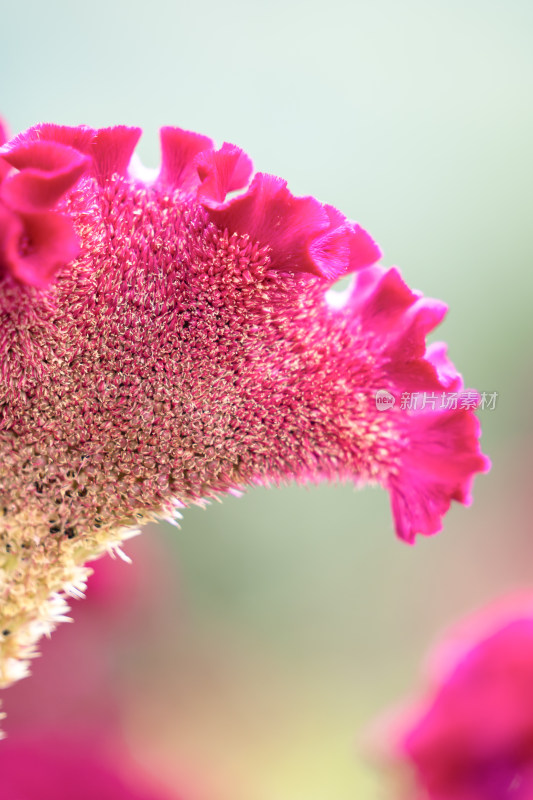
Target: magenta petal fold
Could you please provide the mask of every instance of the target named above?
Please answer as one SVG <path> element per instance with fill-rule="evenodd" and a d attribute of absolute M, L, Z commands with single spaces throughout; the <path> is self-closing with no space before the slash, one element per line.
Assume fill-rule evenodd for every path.
<path fill-rule="evenodd" d="M 212 153 L 214 148 L 212 140 L 205 136 L 173 127 L 163 127 L 160 132 L 161 146 L 161 168 L 159 176 L 160 183 L 169 189 L 180 189 L 184 192 L 189 192 L 200 184 L 200 178 L 196 165 L 196 158 L 203 152 Z"/>
<path fill-rule="evenodd" d="M 42 124 L 29 129 L 15 137 L 0 150 L 0 155 L 9 160 L 20 169 L 30 167 L 31 163 L 23 157 L 26 150 L 33 152 L 32 148 L 39 147 L 45 152 L 49 147 L 52 153 L 58 146 L 67 147 L 88 158 L 91 172 L 100 184 L 117 174 L 124 175 L 126 171 L 141 133 L 141 129 L 125 126 L 117 126 L 108 128 L 94 129 L 87 126 L 70 127 L 51 124 Z"/>
<path fill-rule="evenodd" d="M 410 290 L 396 270 L 375 266 L 381 251 L 363 227 L 312 197 L 295 197 L 281 178 L 254 172 L 248 155 L 227 143 L 217 150 L 209 138 L 173 127 L 161 130 L 162 163 L 158 178 L 146 185 L 127 170 L 141 131 L 124 126 L 100 129 L 39 125 L 5 143 L 0 151 L 3 172 L 0 190 L 0 306 L 5 354 L 9 348 L 10 375 L 22 375 L 24 385 L 8 385 L 0 423 L 0 451 L 10 469 L 3 482 L 2 503 L 16 519 L 29 513 L 43 536 L 76 537 L 169 513 L 175 505 L 195 502 L 249 485 L 342 479 L 358 484 L 378 482 L 389 490 L 397 534 L 406 541 L 437 532 L 452 501 L 468 504 L 473 476 L 489 467 L 479 448 L 479 426 L 472 409 L 413 411 L 397 403 L 385 412 L 377 407 L 376 393 L 445 392 L 463 386 L 442 345 L 426 346 L 426 336 L 441 322 L 447 307 Z M 343 302 L 331 302 L 330 284 L 351 272 L 355 279 Z M 28 286 L 41 290 L 28 303 Z M 23 307 L 24 322 L 12 322 Z"/>
<path fill-rule="evenodd" d="M 220 228 L 243 235 L 247 235 L 254 241 L 269 242 L 271 269 L 312 274 L 325 278 L 331 282 L 357 269 L 374 264 L 382 253 L 368 234 L 358 226 L 332 217 L 329 207 L 325 207 L 312 197 L 294 197 L 287 188 L 286 181 L 273 176 L 257 173 L 245 194 L 221 205 L 209 204 L 208 217 Z"/>
<path fill-rule="evenodd" d="M 23 234 L 15 240 L 14 236 L 4 251 L 9 262 L 11 275 L 22 283 L 41 289 L 46 289 L 53 279 L 58 269 L 75 258 L 79 252 L 79 240 L 70 221 L 66 216 L 51 212 L 36 214 L 23 214 L 20 218 L 23 225 Z"/>
<path fill-rule="evenodd" d="M 225 143 L 220 150 L 200 153 L 196 159 L 196 168 L 201 181 L 197 194 L 198 199 L 205 201 L 211 200 L 217 203 L 223 203 L 228 193 L 244 188 L 247 184 L 253 171 L 253 166 L 249 157 L 240 149 L 231 144 Z"/>
<path fill-rule="evenodd" d="M 5 153 L 4 158 L 7 163 L 20 171 L 4 180 L 0 190 L 0 195 L 5 204 L 19 211 L 28 213 L 47 210 L 54 206 L 67 191 L 71 189 L 88 167 L 89 159 L 74 149 L 57 143 L 40 141 L 17 147 Z"/>
<path fill-rule="evenodd" d="M 0 275 L 8 276 L 23 284 L 44 290 L 49 285 L 58 269 L 73 260 L 79 251 L 79 240 L 72 221 L 68 216 L 60 213 L 57 207 L 66 194 L 72 190 L 89 167 L 90 159 L 76 149 L 58 141 L 48 140 L 28 134 L 16 138 L 9 143 L 0 142 L 0 222 Z"/>

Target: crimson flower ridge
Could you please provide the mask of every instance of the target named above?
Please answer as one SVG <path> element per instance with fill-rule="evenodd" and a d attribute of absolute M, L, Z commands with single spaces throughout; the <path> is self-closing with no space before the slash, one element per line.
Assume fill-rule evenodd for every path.
<path fill-rule="evenodd" d="M 132 158 L 141 130 L 124 127 L 96 129 L 45 124 L 31 128 L 0 147 L 0 318 L 2 365 L 2 398 L 0 426 L 2 529 L 14 572 L 24 573 L 58 554 L 73 567 L 117 542 L 133 524 L 174 513 L 176 507 L 250 485 L 342 479 L 357 483 L 379 482 L 390 491 L 396 530 L 405 541 L 437 532 L 452 500 L 468 503 L 473 475 L 489 466 L 479 449 L 479 425 L 471 410 L 410 411 L 397 406 L 385 413 L 376 407 L 376 391 L 442 391 L 462 385 L 442 346 L 426 347 L 425 337 L 442 319 L 446 306 L 409 290 L 396 270 L 375 266 L 381 252 L 367 232 L 333 208 L 310 197 L 294 197 L 280 178 L 253 172 L 250 158 L 233 144 L 216 149 L 209 138 L 168 126 L 161 131 L 162 162 L 158 176 L 143 182 Z M 354 272 L 354 280 L 342 303 L 328 291 L 337 279 Z M 59 568 L 47 588 L 58 592 L 66 578 Z M 23 546 L 30 537 L 38 555 L 27 561 Z"/>

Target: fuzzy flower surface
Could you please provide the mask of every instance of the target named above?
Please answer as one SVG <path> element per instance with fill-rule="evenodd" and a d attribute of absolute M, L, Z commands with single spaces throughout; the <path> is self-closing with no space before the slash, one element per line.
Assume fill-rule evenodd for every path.
<path fill-rule="evenodd" d="M 209 138 L 173 127 L 161 130 L 162 161 L 159 173 L 148 182 L 132 157 L 141 130 L 123 127 L 100 129 L 42 124 L 4 142 L 0 150 L 0 566 L 2 582 L 0 685 L 21 677 L 35 640 L 65 614 L 63 591 L 83 591 L 84 562 L 117 545 L 135 525 L 176 512 L 176 508 L 248 486 L 330 480 L 379 483 L 389 490 L 397 534 L 406 541 L 437 532 L 452 500 L 468 504 L 473 475 L 489 466 L 479 449 L 479 426 L 472 409 L 377 409 L 375 392 L 456 391 L 463 384 L 441 345 L 426 346 L 425 337 L 443 318 L 446 306 L 409 289 L 397 270 L 376 266 L 381 253 L 369 234 L 334 208 L 309 197 L 293 197 L 282 178 L 254 172 L 248 155 L 229 143 L 216 150 Z M 353 283 L 343 296 L 328 291 L 336 280 L 353 272 Z"/>
<path fill-rule="evenodd" d="M 531 800 L 533 796 L 533 597 L 523 597 L 499 605 L 468 621 L 449 635 L 437 649 L 430 661 L 428 688 L 423 698 L 397 717 L 390 727 L 393 757 L 412 768 L 417 786 L 408 796 L 420 800 Z"/>

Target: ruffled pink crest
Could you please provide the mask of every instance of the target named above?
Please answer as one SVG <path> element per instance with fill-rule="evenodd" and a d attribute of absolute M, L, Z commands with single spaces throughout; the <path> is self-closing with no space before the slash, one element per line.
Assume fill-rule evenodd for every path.
<path fill-rule="evenodd" d="M 247 184 L 253 171 L 253 166 L 250 158 L 240 148 L 225 142 L 219 151 L 210 150 L 200 153 L 195 160 L 198 173 L 201 183 L 197 192 L 197 198 L 207 204 L 212 200 L 215 205 L 224 201 L 228 193 L 244 188 Z"/>
<path fill-rule="evenodd" d="M 422 297 L 407 286 L 396 268 L 385 270 L 379 267 L 374 267 L 359 273 L 350 301 L 352 308 L 357 309 L 358 315 L 366 330 L 370 331 L 383 342 L 391 359 L 408 359 L 423 356 L 426 349 L 425 336 L 444 319 L 447 308 L 444 303 Z"/>
<path fill-rule="evenodd" d="M 61 145 L 68 146 L 91 159 L 90 170 L 99 183 L 103 183 L 115 174 L 124 175 L 142 132 L 140 128 L 120 126 L 98 129 L 93 129 L 87 126 L 79 126 L 75 127 L 56 125 L 47 123 L 35 126 L 20 134 L 11 141 L 3 150 L 10 152 L 35 142 L 51 142 Z"/>
<path fill-rule="evenodd" d="M 287 188 L 286 182 L 273 176 L 257 173 L 246 193 L 225 203 L 226 194 L 246 187 L 253 170 L 251 159 L 239 148 L 226 142 L 219 150 L 214 150 L 212 139 L 177 128 L 161 128 L 162 163 L 158 181 L 162 185 L 188 193 L 196 192 L 197 199 L 206 207 L 209 217 L 216 225 L 233 233 L 246 235 L 263 245 L 270 245 L 271 269 L 311 273 L 333 281 L 345 274 L 369 265 L 378 260 L 381 254 L 376 244 L 360 226 L 350 222 L 333 207 L 321 204 L 312 197 L 294 197 Z"/>
<path fill-rule="evenodd" d="M 205 136 L 174 127 L 163 127 L 160 131 L 162 161 L 158 182 L 171 189 L 179 189 L 185 192 L 190 192 L 199 185 L 200 181 L 196 164 L 196 157 L 204 151 L 213 151 L 214 145 L 212 140 Z"/>
<path fill-rule="evenodd" d="M 365 230 L 355 223 L 350 222 L 335 208 L 327 204 L 323 206 L 329 220 L 329 228 L 312 242 L 310 246 L 311 257 L 325 278 L 333 281 L 343 276 L 374 264 L 381 256 L 381 251 L 374 241 Z"/>
<path fill-rule="evenodd" d="M 463 383 L 461 375 L 457 372 L 455 367 L 447 355 L 447 345 L 443 342 L 435 342 L 428 346 L 426 352 L 426 358 L 433 366 L 437 373 L 439 381 L 446 391 L 451 392 L 459 392 L 463 387 Z"/>
<path fill-rule="evenodd" d="M 384 356 L 383 370 L 398 392 L 444 389 L 432 361 L 426 357 L 426 337 L 442 320 L 447 310 L 445 303 L 421 297 L 405 284 L 396 268 L 386 270 L 377 266 L 359 272 L 347 303 L 347 309 L 353 316 L 353 326 L 362 325 L 366 333 L 374 338 Z"/>
<path fill-rule="evenodd" d="M 219 206 L 209 205 L 208 212 L 210 219 L 220 228 L 240 234 L 248 234 L 251 239 L 270 246 L 271 269 L 311 273 L 332 281 L 352 271 L 374 263 L 381 255 L 379 248 L 362 228 L 349 222 L 331 207 L 325 207 L 312 197 L 295 197 L 290 192 L 285 181 L 274 176 L 258 173 L 254 178 L 247 192 Z"/>
<path fill-rule="evenodd" d="M 446 387 L 441 381 L 436 367 L 426 356 L 426 336 L 438 326 L 447 312 L 447 306 L 442 302 L 426 298 L 418 298 L 407 308 L 398 326 L 392 326 L 388 344 L 386 348 L 387 361 L 384 365 L 385 374 L 402 391 L 416 392 L 421 391 L 443 391 Z"/>
<path fill-rule="evenodd" d="M 5 261 L 9 266 L 9 273 L 20 282 L 41 289 L 46 289 L 59 268 L 76 257 L 79 251 L 79 241 L 71 221 L 68 217 L 52 212 L 36 214 L 22 214 L 18 216 L 3 212 L 0 208 L 0 240 Z"/>
<path fill-rule="evenodd" d="M 461 377 L 447 357 L 443 345 L 426 346 L 426 336 L 442 321 L 447 309 L 444 303 L 422 297 L 408 288 L 395 268 L 373 267 L 358 273 L 344 310 L 355 329 L 361 329 L 381 358 L 380 369 L 386 382 L 381 388 L 392 394 L 396 403 L 395 409 L 383 412 L 396 415 L 399 441 L 404 442 L 397 465 L 387 480 L 398 536 L 408 542 L 413 542 L 416 534 L 430 535 L 441 529 L 443 515 L 449 510 L 452 499 L 468 505 L 474 473 L 488 470 L 489 462 L 481 453 L 479 447 L 479 424 L 471 409 L 446 410 L 440 407 L 442 392 L 458 390 L 462 385 Z M 431 411 L 401 406 L 403 393 L 426 393 Z"/>
<path fill-rule="evenodd" d="M 142 132 L 141 128 L 122 126 L 116 126 L 97 130 L 88 153 L 92 157 L 94 174 L 99 183 L 103 183 L 115 174 L 125 175 L 134 151 Z"/>
<path fill-rule="evenodd" d="M 347 308 L 355 326 L 360 325 L 379 342 L 382 348 L 388 350 L 397 346 L 397 341 L 406 324 L 406 315 L 417 299 L 417 295 L 409 289 L 402 279 L 397 269 L 393 268 L 386 270 L 378 265 L 358 272 L 347 303 Z"/>
<path fill-rule="evenodd" d="M 72 147 L 80 152 L 85 153 L 90 149 L 91 143 L 94 137 L 95 130 L 85 125 L 75 126 L 64 126 L 51 123 L 42 123 L 37 125 L 33 126 L 18 134 L 7 143 L 6 150 L 16 149 L 20 147 L 34 142 L 47 141 L 54 142 Z"/>
<path fill-rule="evenodd" d="M 32 213 L 50 209 L 59 201 L 61 197 L 75 185 L 90 163 L 88 158 L 71 147 L 53 142 L 33 141 L 10 148 L 4 155 L 5 161 L 20 172 L 5 178 L 0 191 L 0 196 L 5 203 L 16 210 Z"/>
<path fill-rule="evenodd" d="M 472 411 L 464 409 L 426 413 L 405 414 L 404 421 L 405 446 L 397 472 L 388 479 L 392 509 L 398 535 L 406 542 L 413 543 L 416 534 L 433 535 L 442 529 L 442 518 L 449 509 L 452 499 L 468 506 L 471 502 L 471 488 L 475 473 L 489 471 L 491 461 L 481 453 L 479 444 L 480 428 L 479 423 Z"/>
<path fill-rule="evenodd" d="M 121 126 L 97 130 L 85 126 L 73 127 L 44 124 L 29 129 L 3 145 L 0 150 L 1 162 L 19 171 L 5 176 L 0 189 L 0 198 L 4 205 L 1 237 L 2 265 L 17 281 L 39 288 L 46 288 L 59 268 L 76 257 L 79 251 L 79 242 L 70 219 L 52 210 L 64 195 L 74 188 L 84 173 L 91 173 L 99 183 L 104 183 L 114 174 L 125 174 L 135 146 L 141 133 L 140 129 Z"/>

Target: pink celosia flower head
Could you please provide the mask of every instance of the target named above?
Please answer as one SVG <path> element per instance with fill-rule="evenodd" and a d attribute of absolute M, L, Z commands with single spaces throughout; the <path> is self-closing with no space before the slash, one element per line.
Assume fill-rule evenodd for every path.
<path fill-rule="evenodd" d="M 248 485 L 331 479 L 381 483 L 390 491 L 397 532 L 406 541 L 438 531 L 452 500 L 468 503 L 473 475 L 488 466 L 478 447 L 479 427 L 472 410 L 435 407 L 422 412 L 397 405 L 385 412 L 376 407 L 376 392 L 383 389 L 398 398 L 405 392 L 440 393 L 462 385 L 442 346 L 426 347 L 426 335 L 441 321 L 446 307 L 409 290 L 396 270 L 374 266 L 381 253 L 369 234 L 335 209 L 310 197 L 294 197 L 282 179 L 252 171 L 250 159 L 239 148 L 225 143 L 218 151 L 209 138 L 175 128 L 161 129 L 162 167 L 153 182 L 143 182 L 130 164 L 140 130 L 122 127 L 98 130 L 40 124 L 0 147 L 0 319 L 2 367 L 0 438 L 3 531 L 11 553 L 24 561 L 24 536 L 30 536 L 44 564 L 53 552 L 76 564 L 122 537 L 116 532 L 159 515 L 171 515 L 176 507 Z M 356 276 L 342 303 L 328 292 L 333 282 L 351 272 Z M 48 588 L 56 591 L 65 579 L 55 575 Z"/>
<path fill-rule="evenodd" d="M 396 720 L 392 727 L 395 758 L 412 766 L 420 789 L 413 796 L 435 800 L 530 800 L 533 796 L 533 598 L 527 597 L 487 612 L 464 625 L 447 638 L 431 659 L 429 688 L 424 698 Z"/>

